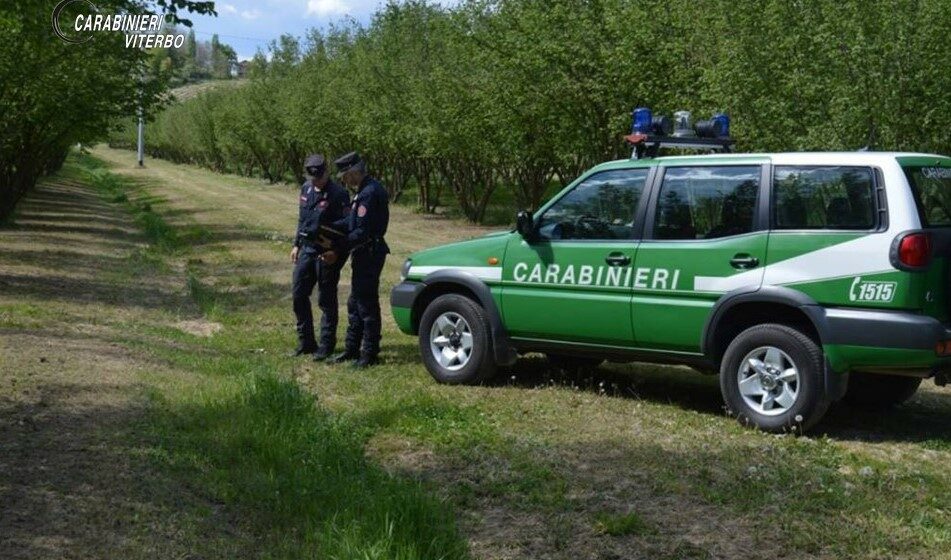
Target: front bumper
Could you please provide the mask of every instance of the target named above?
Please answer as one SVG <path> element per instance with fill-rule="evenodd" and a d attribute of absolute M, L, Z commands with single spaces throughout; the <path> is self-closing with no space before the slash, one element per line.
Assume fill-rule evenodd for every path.
<path fill-rule="evenodd" d="M 412 311 L 416 300 L 419 295 L 426 286 L 422 282 L 408 281 L 404 280 L 395 286 L 391 292 L 390 300 L 393 317 L 399 329 L 406 334 L 416 334 L 415 323 L 412 316 Z"/>

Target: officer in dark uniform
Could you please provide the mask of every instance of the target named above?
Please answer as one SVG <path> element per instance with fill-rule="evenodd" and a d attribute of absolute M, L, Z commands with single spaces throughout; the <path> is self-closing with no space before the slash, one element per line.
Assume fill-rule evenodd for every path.
<path fill-rule="evenodd" d="M 363 368 L 377 363 L 380 348 L 381 328 L 381 316 L 379 300 L 379 281 L 386 255 L 389 249 L 384 239 L 389 220 L 388 195 L 383 186 L 366 172 L 366 164 L 355 151 L 336 159 L 338 176 L 349 187 L 357 191 L 352 203 L 349 216 L 337 224 L 346 227 L 346 242 L 342 246 L 350 251 L 352 271 L 351 293 L 348 302 L 348 323 L 345 352 L 333 357 L 336 364 L 355 359 L 354 366 Z M 338 258 L 336 251 L 329 251 L 321 257 L 331 262 Z"/>
<path fill-rule="evenodd" d="M 306 158 L 304 167 L 307 181 L 302 185 L 299 200 L 299 221 L 290 260 L 295 264 L 293 275 L 293 306 L 297 321 L 298 346 L 293 355 L 313 354 L 315 361 L 327 358 L 335 348 L 338 319 L 338 302 L 337 289 L 341 269 L 346 259 L 346 250 L 339 245 L 342 238 L 333 243 L 333 230 L 325 229 L 346 216 L 350 208 L 348 191 L 329 179 L 329 173 L 324 156 L 320 154 L 312 154 Z M 310 297 L 316 284 L 318 291 L 318 306 L 322 312 L 321 323 L 320 344 L 315 340 L 313 316 Z M 339 248 L 339 258 L 332 264 L 318 258 L 328 243 Z"/>

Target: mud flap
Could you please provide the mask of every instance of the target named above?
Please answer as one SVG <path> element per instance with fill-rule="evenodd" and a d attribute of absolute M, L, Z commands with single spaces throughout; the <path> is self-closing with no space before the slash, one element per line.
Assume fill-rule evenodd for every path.
<path fill-rule="evenodd" d="M 849 376 L 849 372 L 837 373 L 834 371 L 828 358 L 825 358 L 825 373 L 824 378 L 825 397 L 829 403 L 835 403 L 843 398 L 848 387 Z"/>

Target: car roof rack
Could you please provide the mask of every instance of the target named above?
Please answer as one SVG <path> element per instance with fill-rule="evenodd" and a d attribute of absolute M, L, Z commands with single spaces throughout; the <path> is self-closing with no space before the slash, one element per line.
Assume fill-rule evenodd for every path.
<path fill-rule="evenodd" d="M 636 133 L 624 136 L 625 140 L 633 146 L 631 159 L 653 158 L 658 156 L 660 148 L 680 148 L 725 153 L 730 153 L 733 142 L 732 138 L 726 137 L 713 138 L 674 136 L 666 136 Z"/>

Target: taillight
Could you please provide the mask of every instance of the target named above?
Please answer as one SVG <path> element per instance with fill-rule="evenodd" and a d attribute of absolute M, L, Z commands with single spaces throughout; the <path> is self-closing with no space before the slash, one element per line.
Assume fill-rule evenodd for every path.
<path fill-rule="evenodd" d="M 920 269 L 929 266 L 932 256 L 931 238 L 929 234 L 920 232 L 906 234 L 900 237 L 897 241 L 896 254 L 898 264 L 904 265 L 898 268 Z"/>

